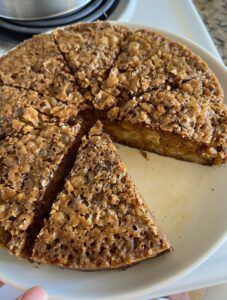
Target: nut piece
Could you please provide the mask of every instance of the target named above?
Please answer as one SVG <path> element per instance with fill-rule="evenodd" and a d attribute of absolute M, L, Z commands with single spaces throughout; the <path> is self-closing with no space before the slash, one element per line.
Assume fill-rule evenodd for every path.
<path fill-rule="evenodd" d="M 97 109 L 102 110 L 108 109 L 112 107 L 116 104 L 116 98 L 113 96 L 103 91 L 100 91 L 96 96 L 93 102 L 94 107 Z"/>
<path fill-rule="evenodd" d="M 39 122 L 39 118 L 38 115 L 39 115 L 38 111 L 31 106 L 27 108 L 26 109 L 23 115 L 23 119 L 26 121 L 32 122 L 31 123 L 35 126 L 37 126 Z"/>

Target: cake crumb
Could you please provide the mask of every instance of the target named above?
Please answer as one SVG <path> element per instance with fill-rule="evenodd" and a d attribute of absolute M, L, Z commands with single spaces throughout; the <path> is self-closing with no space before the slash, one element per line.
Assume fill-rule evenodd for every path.
<path fill-rule="evenodd" d="M 140 152 L 144 158 L 148 161 L 149 161 L 149 159 L 146 151 L 140 150 Z"/>

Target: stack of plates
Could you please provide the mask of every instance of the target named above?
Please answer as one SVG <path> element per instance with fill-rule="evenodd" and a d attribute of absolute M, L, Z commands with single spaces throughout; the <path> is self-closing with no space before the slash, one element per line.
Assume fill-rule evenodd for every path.
<path fill-rule="evenodd" d="M 12 20 L 0 18 L 0 27 L 2 27 L 14 31 L 27 34 L 34 34 L 43 32 L 48 31 L 55 27 L 64 26 L 78 21 L 89 22 L 97 20 L 104 20 L 108 18 L 112 13 L 115 9 L 120 1 L 118 0 L 94 0 L 89 2 L 84 7 L 78 8 L 72 12 L 63 14 L 60 16 L 50 17 L 45 19 L 35 20 Z"/>

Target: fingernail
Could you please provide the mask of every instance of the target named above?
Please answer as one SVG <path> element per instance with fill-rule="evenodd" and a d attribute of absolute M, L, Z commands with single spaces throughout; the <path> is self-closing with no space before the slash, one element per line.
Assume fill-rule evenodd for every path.
<path fill-rule="evenodd" d="M 34 287 L 26 291 L 23 295 L 16 299 L 17 300 L 47 300 L 48 298 L 47 293 L 40 287 Z"/>

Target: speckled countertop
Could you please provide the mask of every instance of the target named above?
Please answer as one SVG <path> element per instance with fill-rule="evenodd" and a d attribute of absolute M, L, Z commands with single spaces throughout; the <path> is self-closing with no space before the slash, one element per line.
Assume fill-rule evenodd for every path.
<path fill-rule="evenodd" d="M 194 0 L 194 2 L 213 39 L 222 57 L 225 64 L 227 65 L 227 0 Z"/>

